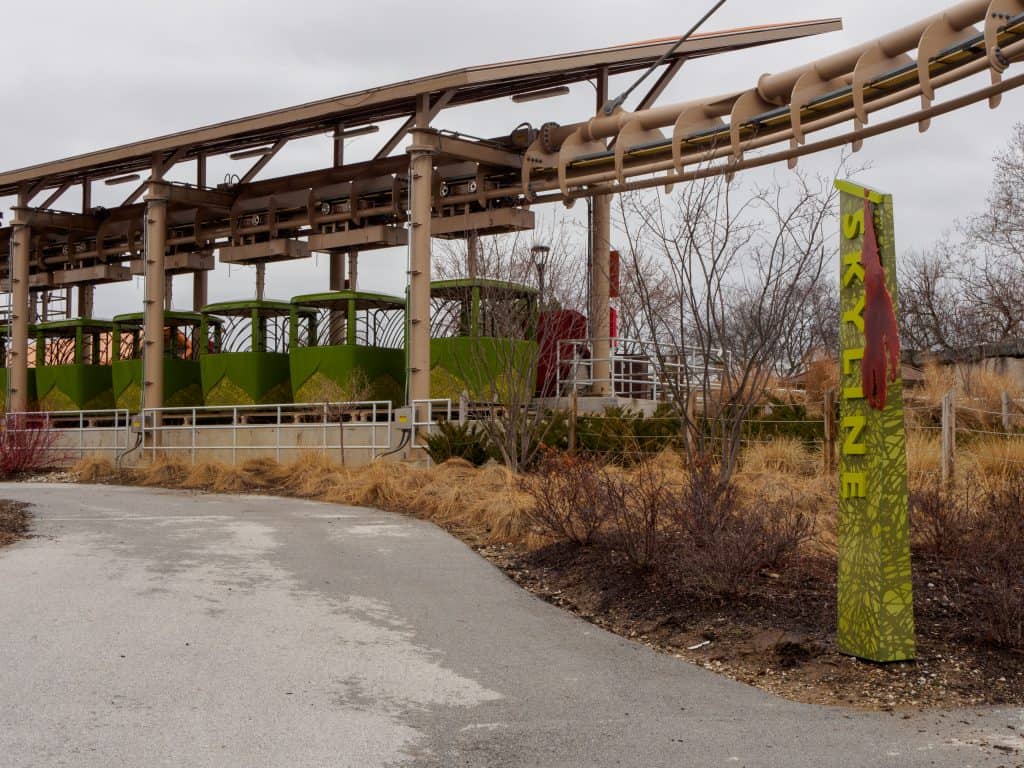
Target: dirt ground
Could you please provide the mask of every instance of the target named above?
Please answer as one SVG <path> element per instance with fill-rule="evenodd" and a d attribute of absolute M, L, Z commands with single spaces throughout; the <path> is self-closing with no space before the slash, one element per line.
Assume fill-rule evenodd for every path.
<path fill-rule="evenodd" d="M 5 500 L 0 500 L 0 547 L 8 545 L 26 536 L 28 532 L 30 516 L 25 505 Z"/>
<path fill-rule="evenodd" d="M 955 708 L 974 705 L 1024 705 L 1024 654 L 964 642 L 956 602 L 962 597 L 945 588 L 938 576 L 919 565 L 915 569 L 915 594 L 919 657 L 914 662 L 887 664 L 864 662 L 839 653 L 835 645 L 835 583 L 832 565 L 809 559 L 796 565 L 786 574 L 765 574 L 744 598 L 727 604 L 704 603 L 682 592 L 639 577 L 623 577 L 628 570 L 610 563 L 595 551 L 561 544 L 532 552 L 504 545 L 476 547 L 481 554 L 503 569 L 515 582 L 546 600 L 601 627 L 732 678 L 797 701 L 888 711 Z"/>

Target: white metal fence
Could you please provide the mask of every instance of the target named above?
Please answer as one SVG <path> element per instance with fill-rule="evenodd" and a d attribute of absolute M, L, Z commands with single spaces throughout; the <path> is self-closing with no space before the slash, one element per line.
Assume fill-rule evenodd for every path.
<path fill-rule="evenodd" d="M 339 403 L 297 404 L 149 409 L 141 414 L 146 428 L 145 450 L 153 459 L 158 455 L 188 454 L 193 464 L 201 457 L 220 458 L 233 463 L 258 456 L 272 456 L 278 460 L 307 451 L 337 454 L 344 463 L 346 455 L 353 452 L 371 460 L 392 449 L 393 409 L 391 401 L 361 401 Z"/>
<path fill-rule="evenodd" d="M 592 358 L 592 341 L 583 339 L 563 340 L 558 343 L 556 359 L 557 381 L 557 394 L 561 396 L 587 389 L 602 388 L 619 397 L 659 401 L 670 400 L 681 392 L 702 386 L 706 370 L 711 387 L 717 386 L 723 379 L 726 368 L 724 354 L 719 350 L 706 351 L 623 338 L 608 339 L 611 352 L 610 358 Z M 595 376 L 596 363 L 607 362 L 608 378 Z"/>
<path fill-rule="evenodd" d="M 434 398 L 436 399 L 413 400 L 411 404 L 413 416 L 412 428 L 428 427 L 435 426 L 443 415 L 444 420 L 451 421 L 453 417 L 453 401 L 449 398 Z"/>
<path fill-rule="evenodd" d="M 4 414 L 2 424 L 5 432 L 38 432 L 41 428 L 53 431 L 53 441 L 44 447 L 49 460 L 55 464 L 63 464 L 72 459 L 77 460 L 87 455 L 110 454 L 112 458 L 127 450 L 131 442 L 130 415 L 127 410 L 95 410 L 83 411 L 8 413 Z"/>

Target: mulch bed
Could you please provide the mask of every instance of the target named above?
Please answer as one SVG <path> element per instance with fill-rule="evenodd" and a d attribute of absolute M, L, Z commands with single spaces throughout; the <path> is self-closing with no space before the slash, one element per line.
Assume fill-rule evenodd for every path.
<path fill-rule="evenodd" d="M 0 546 L 5 546 L 11 544 L 20 539 L 26 538 L 29 530 L 30 516 L 27 510 L 27 505 L 7 500 L 0 500 Z"/>
<path fill-rule="evenodd" d="M 915 564 L 915 607 L 918 637 L 918 659 L 912 662 L 879 665 L 840 654 L 835 645 L 835 565 L 824 559 L 807 558 L 782 574 L 764 573 L 744 597 L 727 602 L 708 602 L 680 587 L 630 574 L 627 567 L 592 549 L 556 544 L 534 552 L 511 546 L 476 546 L 477 550 L 524 588 L 598 626 L 732 678 L 796 701 L 889 711 L 902 711 L 982 705 L 1024 705 L 1024 654 L 968 640 L 956 590 L 945 587 L 939 575 L 921 564 Z"/>

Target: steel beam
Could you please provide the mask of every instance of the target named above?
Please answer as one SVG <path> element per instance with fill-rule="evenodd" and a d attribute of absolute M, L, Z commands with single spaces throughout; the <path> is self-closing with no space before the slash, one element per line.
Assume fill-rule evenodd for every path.
<path fill-rule="evenodd" d="M 154 182 L 161 185 L 161 193 L 171 204 L 188 208 L 201 208 L 219 211 L 230 211 L 236 197 L 231 193 L 218 190 L 205 189 L 162 182 Z"/>
<path fill-rule="evenodd" d="M 24 209 L 20 208 L 15 210 L 15 218 L 12 224 L 11 250 L 12 262 L 11 356 L 7 408 L 9 412 L 27 412 L 29 407 L 28 396 L 28 333 L 30 307 L 29 279 L 31 229 L 20 216 Z"/>
<path fill-rule="evenodd" d="M 57 287 L 91 286 L 98 284 L 120 282 L 125 282 L 131 280 L 131 270 L 119 264 L 99 264 L 91 266 L 55 271 L 50 274 L 49 286 Z"/>
<path fill-rule="evenodd" d="M 284 138 L 277 141 L 270 150 L 253 165 L 241 178 L 239 182 L 241 184 L 248 183 L 252 181 L 280 151 L 288 142 L 288 138 Z"/>
<path fill-rule="evenodd" d="M 425 109 L 421 105 L 417 112 L 410 116 L 396 132 L 375 155 L 374 160 L 386 159 L 390 154 L 415 126 L 425 128 L 451 100 L 457 90 L 453 88 L 447 90 L 440 94 L 436 100 Z M 419 96 L 421 102 L 425 99 L 429 100 L 429 95 Z"/>
<path fill-rule="evenodd" d="M 99 223 L 95 216 L 83 214 L 46 210 L 25 208 L 19 208 L 13 213 L 27 226 L 37 229 L 94 233 L 98 230 Z"/>
<path fill-rule="evenodd" d="M 518 169 L 522 168 L 522 155 L 516 152 L 509 151 L 493 145 L 440 134 L 432 134 L 432 141 L 437 153 L 441 156 L 461 160 L 466 160 L 490 166 Z"/>
<path fill-rule="evenodd" d="M 247 245 L 223 247 L 219 249 L 219 259 L 221 263 L 254 265 L 256 264 L 308 258 L 311 252 L 307 243 L 299 240 L 279 238 L 274 240 Z"/>
<path fill-rule="evenodd" d="M 161 185 L 152 184 L 146 198 L 145 303 L 143 355 L 144 380 L 143 404 L 146 409 L 162 408 L 164 403 L 164 342 L 165 266 L 167 231 L 167 199 L 161 196 Z"/>
<path fill-rule="evenodd" d="M 366 250 L 394 247 L 405 247 L 408 243 L 408 231 L 393 225 L 368 225 L 363 227 L 330 233 L 310 235 L 308 239 L 309 250 L 313 252 L 324 252 L 349 251 L 353 249 Z"/>
<path fill-rule="evenodd" d="M 38 207 L 44 209 L 49 209 L 68 191 L 73 184 L 74 183 L 70 181 L 65 182 L 50 194 Z"/>
<path fill-rule="evenodd" d="M 476 212 L 434 218 L 431 225 L 431 236 L 445 239 L 456 239 L 467 238 L 474 234 L 481 236 L 503 234 L 534 229 L 536 216 L 533 211 L 517 208 L 494 208 Z"/>
<path fill-rule="evenodd" d="M 635 111 L 645 110 L 651 108 L 675 77 L 686 61 L 686 58 L 678 58 L 668 65 L 655 83 L 637 106 Z"/>
<path fill-rule="evenodd" d="M 204 273 L 215 269 L 215 263 L 212 251 L 204 251 L 200 252 L 180 253 L 170 254 L 165 257 L 165 273 L 172 275 Z M 144 258 L 142 259 L 133 259 L 130 263 L 131 275 L 144 276 L 146 267 Z"/>

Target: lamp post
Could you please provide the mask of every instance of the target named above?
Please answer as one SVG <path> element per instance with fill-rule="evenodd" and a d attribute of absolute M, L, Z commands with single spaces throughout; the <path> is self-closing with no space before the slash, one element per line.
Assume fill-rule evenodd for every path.
<path fill-rule="evenodd" d="M 545 296 L 545 274 L 546 262 L 551 249 L 547 246 L 541 245 L 534 245 L 531 249 L 531 256 L 538 275 L 538 286 L 539 290 L 538 303 L 541 309 L 543 309 Z"/>

